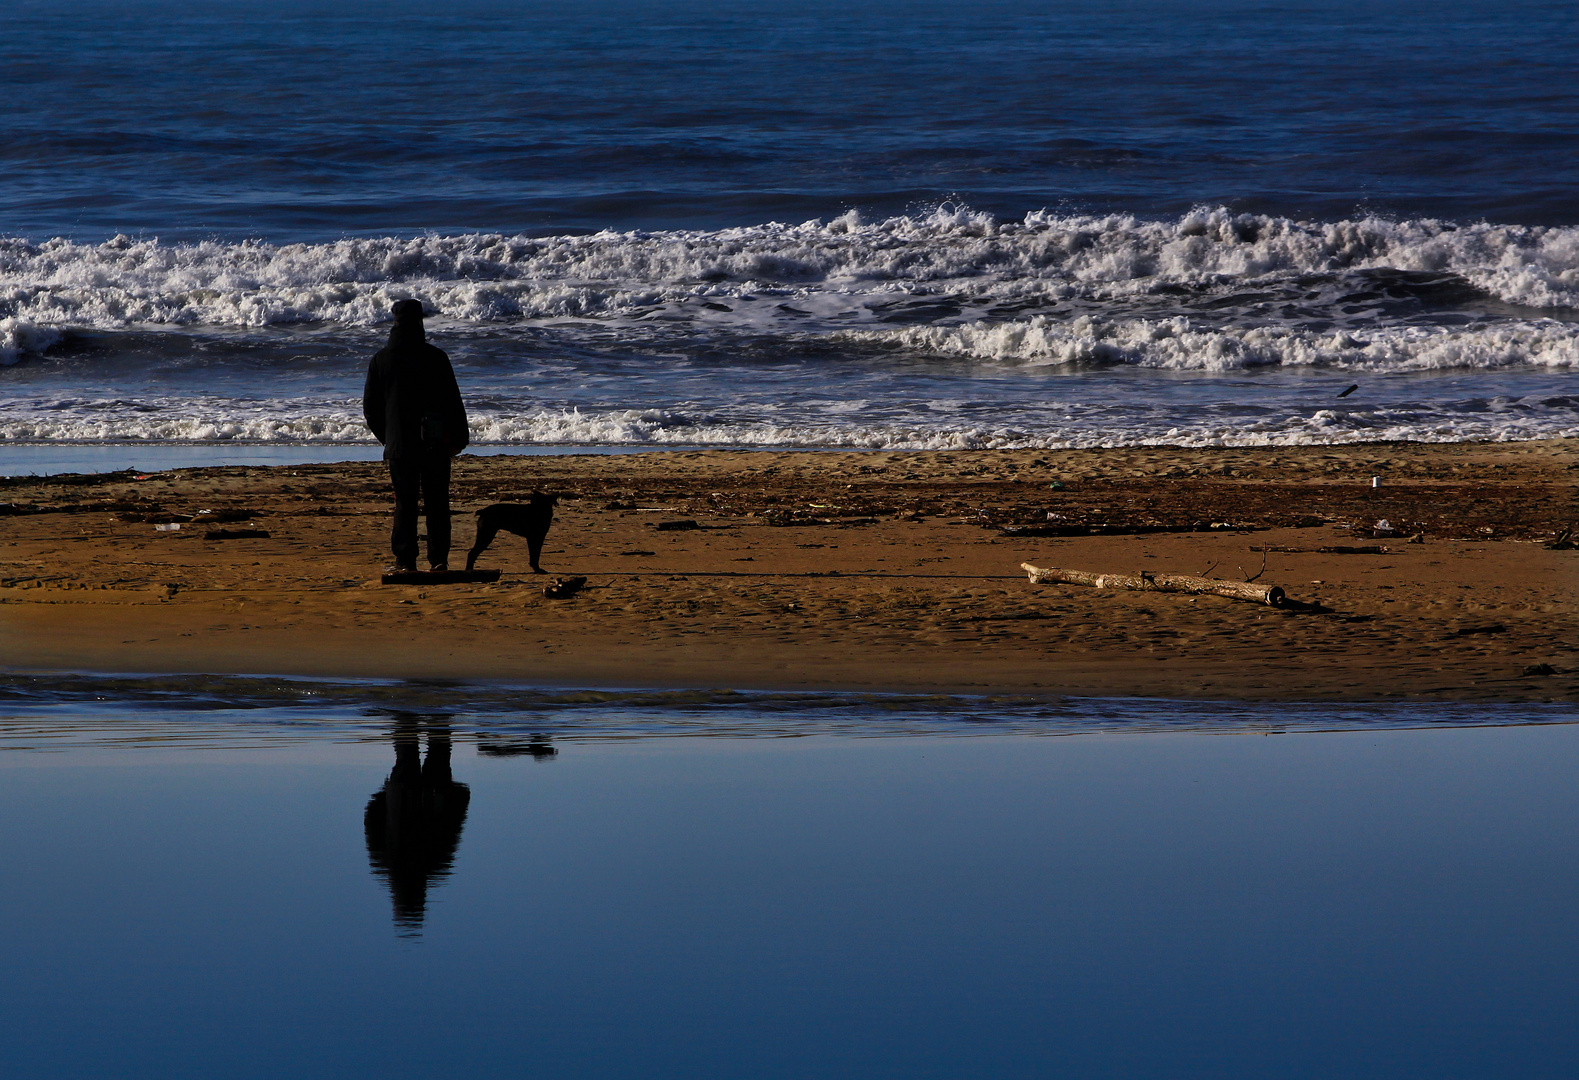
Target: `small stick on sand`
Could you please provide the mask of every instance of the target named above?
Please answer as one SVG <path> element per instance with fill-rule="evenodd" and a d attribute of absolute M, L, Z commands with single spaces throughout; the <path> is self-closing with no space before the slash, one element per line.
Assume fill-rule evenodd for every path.
<path fill-rule="evenodd" d="M 1150 574 L 1111 574 L 1051 567 L 1043 568 L 1027 563 L 1021 563 L 1032 584 L 1061 583 L 1083 585 L 1098 588 L 1219 595 L 1227 598 L 1251 601 L 1277 607 L 1285 601 L 1285 593 L 1281 587 L 1220 580 L 1186 575 Z"/>
<path fill-rule="evenodd" d="M 1264 574 L 1267 562 L 1267 554 L 1263 549 L 1262 553 L 1263 557 L 1259 571 L 1253 576 L 1247 575 L 1244 579 L 1246 583 L 1254 582 Z M 1240 570 L 1242 574 L 1245 573 L 1241 565 Z"/>

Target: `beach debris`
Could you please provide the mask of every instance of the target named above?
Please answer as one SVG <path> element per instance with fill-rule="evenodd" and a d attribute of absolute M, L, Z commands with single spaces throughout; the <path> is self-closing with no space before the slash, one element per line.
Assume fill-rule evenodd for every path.
<path fill-rule="evenodd" d="M 1497 623 L 1484 625 L 1457 628 L 1452 632 L 1458 636 L 1466 636 L 1484 634 L 1501 633 L 1506 631 L 1506 625 Z"/>
<path fill-rule="evenodd" d="M 386 585 L 426 585 L 480 583 L 491 583 L 499 580 L 502 571 L 495 569 L 489 570 L 438 570 L 422 571 L 412 570 L 388 572 L 382 575 L 381 582 Z"/>
<path fill-rule="evenodd" d="M 1528 665 L 1523 668 L 1522 675 L 1527 676 L 1550 676 L 1558 673 L 1556 668 L 1545 662 Z"/>
<path fill-rule="evenodd" d="M 1373 535 L 1378 537 L 1395 535 L 1396 531 L 1389 521 L 1386 518 L 1377 520 L 1372 528 Z"/>
<path fill-rule="evenodd" d="M 1359 555 L 1382 555 L 1391 553 L 1391 549 L 1384 545 L 1327 545 L 1312 547 L 1303 547 L 1287 545 L 1251 545 L 1250 550 L 1254 552 L 1309 553 Z"/>
<path fill-rule="evenodd" d="M 204 523 L 224 524 L 249 520 L 259 515 L 259 511 L 252 509 L 229 509 L 225 510 L 200 510 L 197 515 L 202 518 Z"/>
<path fill-rule="evenodd" d="M 998 528 L 999 535 L 1006 537 L 1056 537 L 1134 535 L 1162 533 L 1183 533 L 1231 530 L 1236 531 L 1257 531 L 1262 527 L 1248 522 L 1196 522 L 1183 524 L 1075 524 L 1071 523 L 1055 524 L 1008 525 Z"/>
<path fill-rule="evenodd" d="M 1248 583 L 1253 582 L 1262 576 L 1265 572 L 1267 561 L 1267 553 L 1263 551 L 1263 557 L 1259 571 L 1254 575 L 1246 575 L 1243 580 Z M 1241 574 L 1245 574 L 1244 568 L 1241 565 L 1240 570 Z"/>
<path fill-rule="evenodd" d="M 68 580 L 70 575 L 23 575 L 19 576 L 0 577 L 0 587 L 25 589 L 45 587 L 47 583 L 57 581 Z"/>
<path fill-rule="evenodd" d="M 660 521 L 653 524 L 654 528 L 659 531 L 681 531 L 696 530 L 702 527 L 693 519 L 681 519 Z"/>
<path fill-rule="evenodd" d="M 652 556 L 657 555 L 655 551 L 636 549 L 618 552 L 619 556 Z"/>
<path fill-rule="evenodd" d="M 212 529 L 205 532 L 204 540 L 266 539 L 272 537 L 268 530 L 253 529 Z"/>
<path fill-rule="evenodd" d="M 1065 490 L 1065 485 L 1060 481 L 1054 480 L 1048 486 L 1051 491 L 1060 491 Z"/>
<path fill-rule="evenodd" d="M 1579 546 L 1573 539 L 1573 528 L 1568 528 L 1562 530 L 1556 537 L 1554 541 L 1544 546 L 1550 550 L 1572 550 Z"/>
<path fill-rule="evenodd" d="M 1281 606 L 1287 598 L 1282 587 L 1207 578 L 1202 576 L 1162 574 L 1147 572 L 1132 574 L 1104 573 L 1053 567 L 1038 567 L 1029 563 L 1021 563 L 1032 584 L 1062 583 L 1117 590 L 1171 592 L 1214 595 L 1266 604 L 1273 607 Z"/>
<path fill-rule="evenodd" d="M 1339 398 L 1345 398 L 1354 392 L 1359 388 L 1359 384 L 1351 384 L 1336 396 Z"/>
<path fill-rule="evenodd" d="M 565 578 L 559 578 L 544 588 L 544 597 L 551 599 L 570 599 L 585 587 L 587 579 L 584 575 Z"/>
<path fill-rule="evenodd" d="M 838 527 L 874 525 L 878 519 L 870 516 L 833 518 L 827 517 L 808 517 L 793 516 L 780 511 L 769 511 L 764 516 L 767 524 L 776 527 L 802 527 L 817 526 Z M 901 517 L 896 520 L 924 520 L 922 515 L 907 517 Z"/>
<path fill-rule="evenodd" d="M 1372 475 L 1370 487 L 1374 490 L 1379 488 L 1381 477 Z"/>
<path fill-rule="evenodd" d="M 602 509 L 613 511 L 670 512 L 675 512 L 681 508 L 674 506 L 643 506 L 632 500 L 613 500 L 603 505 Z M 582 496 L 573 496 L 565 495 L 560 498 L 579 498 Z"/>
<path fill-rule="evenodd" d="M 154 524 L 155 531 L 164 532 L 174 532 L 182 529 L 182 522 L 169 522 L 171 523 Z"/>

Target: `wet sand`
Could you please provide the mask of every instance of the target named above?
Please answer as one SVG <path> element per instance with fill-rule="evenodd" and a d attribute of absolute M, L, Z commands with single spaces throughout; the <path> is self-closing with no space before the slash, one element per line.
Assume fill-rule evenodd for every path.
<path fill-rule="evenodd" d="M 478 564 L 505 572 L 495 585 L 382 586 L 390 512 L 386 474 L 379 464 L 219 468 L 0 480 L 0 662 L 10 669 L 516 679 L 549 685 L 889 689 L 1319 700 L 1579 701 L 1579 551 L 1548 546 L 1579 518 L 1579 440 L 1501 444 L 1390 444 L 1295 449 L 928 452 L 696 452 L 457 459 L 454 566 L 463 565 L 475 508 L 545 490 L 563 496 L 542 562 L 550 578 L 530 574 L 524 541 L 502 533 Z M 1285 610 L 1220 598 L 1028 584 L 1021 562 L 1109 572 L 1201 573 L 1280 585 L 1295 603 Z M 555 575 L 587 575 L 590 586 L 571 600 L 547 600 L 542 587 Z M 265 529 L 268 539 L 204 539 L 213 529 Z M 1008 536 L 1014 526 L 1054 527 L 1073 536 Z M 1381 548 L 1369 554 L 1322 553 L 1320 547 Z M 190 516 L 179 531 L 159 531 L 157 523 Z M 658 529 L 684 519 L 697 529 Z"/>

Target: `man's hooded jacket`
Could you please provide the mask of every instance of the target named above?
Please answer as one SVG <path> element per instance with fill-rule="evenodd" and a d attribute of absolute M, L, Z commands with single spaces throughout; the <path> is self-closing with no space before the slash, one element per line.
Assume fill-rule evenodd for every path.
<path fill-rule="evenodd" d="M 391 331 L 388 345 L 372 357 L 364 390 L 364 417 L 369 428 L 384 446 L 384 460 L 457 455 L 469 442 L 466 412 L 448 355 L 425 340 L 419 302 L 409 301 L 396 305 L 396 322 Z"/>

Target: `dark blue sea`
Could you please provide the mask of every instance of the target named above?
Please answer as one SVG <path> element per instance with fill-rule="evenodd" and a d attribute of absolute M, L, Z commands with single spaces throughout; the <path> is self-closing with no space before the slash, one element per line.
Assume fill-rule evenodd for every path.
<path fill-rule="evenodd" d="M 365 359 L 384 336 L 393 299 L 420 297 L 469 397 L 475 444 L 482 445 L 967 447 L 1168 444 L 1209 446 L 1532 438 L 1579 434 L 1579 94 L 1576 8 L 1554 0 L 1410 2 L 776 3 L 207 3 L 10 0 L 0 58 L 0 460 L 19 461 L 43 445 L 370 445 L 357 402 Z"/>

